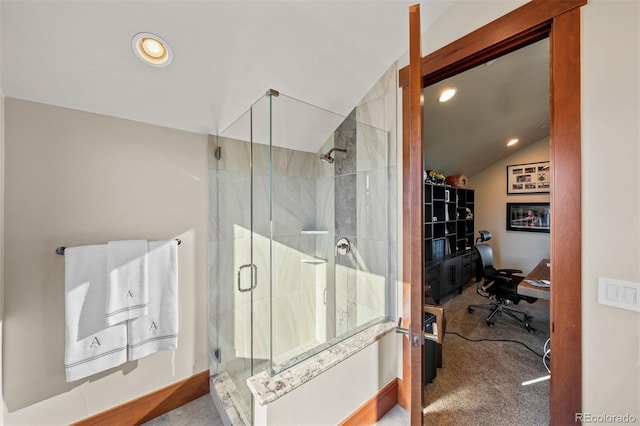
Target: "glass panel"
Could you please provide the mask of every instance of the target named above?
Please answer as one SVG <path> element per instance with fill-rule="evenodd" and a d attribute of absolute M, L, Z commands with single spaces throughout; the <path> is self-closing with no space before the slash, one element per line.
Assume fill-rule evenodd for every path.
<path fill-rule="evenodd" d="M 262 247 L 265 237 L 258 234 L 268 229 L 268 221 L 264 220 L 265 205 L 269 198 L 265 191 L 264 176 L 268 174 L 268 158 L 263 145 L 254 144 L 253 117 L 262 115 L 268 106 L 262 97 L 243 115 L 211 141 L 209 150 L 210 176 L 210 332 L 211 347 L 210 369 L 214 378 L 214 387 L 233 423 L 253 424 L 253 398 L 246 384 L 246 379 L 264 368 L 263 364 L 270 358 L 268 327 L 265 334 L 264 323 L 268 324 L 270 316 L 268 302 L 266 308 L 263 300 L 268 301 L 269 287 L 269 262 L 264 257 Z"/>
<path fill-rule="evenodd" d="M 273 158 L 272 219 L 272 300 L 273 312 L 272 324 L 273 354 L 270 373 L 277 373 L 297 363 L 366 327 L 385 318 L 387 313 L 388 259 L 388 144 L 386 132 L 355 121 L 355 111 L 345 117 L 283 95 L 273 96 L 271 136 Z M 336 245 L 343 239 L 348 242 L 348 249 L 336 251 Z"/>
<path fill-rule="evenodd" d="M 277 373 L 387 317 L 393 308 L 389 283 L 389 207 L 390 175 L 387 133 L 356 121 L 357 109 L 345 117 L 280 94 L 271 91 L 252 105 L 248 111 L 210 142 L 210 311 L 211 369 L 215 391 L 237 421 L 252 424 L 252 397 L 246 385 L 247 378 L 262 371 Z"/>

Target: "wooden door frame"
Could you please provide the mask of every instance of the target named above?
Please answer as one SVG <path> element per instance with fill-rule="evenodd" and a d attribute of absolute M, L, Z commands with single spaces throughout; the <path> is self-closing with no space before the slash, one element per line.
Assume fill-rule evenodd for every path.
<path fill-rule="evenodd" d="M 581 412 L 582 403 L 581 290 L 581 150 L 580 7 L 586 4 L 588 0 L 533 0 L 477 30 L 422 58 L 422 87 L 432 84 L 546 37 L 550 38 L 550 155 L 552 179 L 551 200 L 552 205 L 551 244 L 551 281 L 563 284 L 554 287 L 551 295 L 550 314 L 551 354 L 550 419 L 552 425 L 575 423 L 575 414 Z M 416 303 L 422 305 L 422 298 L 411 295 L 422 294 L 422 281 L 415 269 L 422 268 L 424 251 L 412 244 L 412 238 L 420 234 L 409 212 L 422 208 L 422 179 L 412 179 L 412 170 L 423 167 L 422 147 L 412 146 L 410 130 L 411 120 L 422 120 L 410 106 L 409 66 L 399 70 L 399 82 L 403 95 L 403 316 L 408 319 Z M 412 373 L 410 351 L 406 342 L 403 348 L 403 378 L 399 381 L 398 402 L 406 408 L 413 410 L 414 393 L 423 391 L 411 379 Z M 417 365 L 416 372 L 422 371 Z"/>
<path fill-rule="evenodd" d="M 403 179 L 404 197 L 413 200 L 420 200 L 419 208 L 414 208 L 405 201 L 403 209 L 403 228 L 414 232 L 404 232 L 403 281 L 403 294 L 410 294 L 408 298 L 403 297 L 403 313 L 406 323 L 405 327 L 410 329 L 410 336 L 417 339 L 418 345 L 412 344 L 412 338 L 403 339 L 403 379 L 410 376 L 410 380 L 404 380 L 405 386 L 398 387 L 398 398 L 409 407 L 411 424 L 422 424 L 423 393 L 422 388 L 422 323 L 423 309 L 422 305 L 423 259 L 423 230 L 422 185 L 413 185 L 414 182 L 422 183 L 423 169 L 422 161 L 403 161 Z M 403 88 L 403 111 L 408 112 L 403 114 L 403 158 L 423 158 L 423 126 L 421 97 L 423 90 L 421 64 L 421 43 L 420 4 L 409 7 L 409 64 L 408 72 L 409 84 Z M 410 303 L 418 299 L 420 303 Z M 421 283 L 413 286 L 409 283 Z"/>

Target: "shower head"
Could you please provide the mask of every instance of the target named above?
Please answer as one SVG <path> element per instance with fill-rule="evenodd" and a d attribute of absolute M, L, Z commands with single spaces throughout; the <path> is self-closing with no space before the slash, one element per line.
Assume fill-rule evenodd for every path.
<path fill-rule="evenodd" d="M 323 154 L 319 156 L 319 159 L 326 162 L 330 164 L 334 163 L 335 159 L 328 154 Z"/>
<path fill-rule="evenodd" d="M 329 152 L 325 154 L 320 154 L 319 159 L 326 162 L 330 164 L 334 163 L 335 159 L 336 158 L 333 158 L 331 154 L 335 151 L 346 153 L 347 151 L 346 149 L 338 148 L 332 148 Z"/>

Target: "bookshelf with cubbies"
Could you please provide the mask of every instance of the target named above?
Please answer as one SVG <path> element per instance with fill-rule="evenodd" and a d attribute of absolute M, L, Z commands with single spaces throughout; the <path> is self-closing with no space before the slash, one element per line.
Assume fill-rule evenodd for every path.
<path fill-rule="evenodd" d="M 463 284 L 471 278 L 467 271 L 473 270 L 473 265 L 469 264 L 473 259 L 472 250 L 474 242 L 474 190 L 429 183 L 424 184 L 424 232 L 425 276 L 426 293 L 438 303 L 440 296 L 456 289 L 460 291 Z"/>

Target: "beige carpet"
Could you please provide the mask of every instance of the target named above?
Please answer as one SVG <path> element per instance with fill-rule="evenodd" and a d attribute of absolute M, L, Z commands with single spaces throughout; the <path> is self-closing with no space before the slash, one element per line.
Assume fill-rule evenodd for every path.
<path fill-rule="evenodd" d="M 488 310 L 477 308 L 473 314 L 467 313 L 467 305 L 487 303 L 488 300 L 476 294 L 475 283 L 466 286 L 462 294 L 442 300 L 447 321 L 447 331 L 443 346 L 443 368 L 438 369 L 436 379 L 425 387 L 425 425 L 549 425 L 549 380 L 525 386 L 522 382 L 542 377 L 548 374 L 541 357 L 536 355 L 519 343 L 486 341 L 471 342 L 451 333 L 455 332 L 470 339 L 487 339 L 512 340 L 524 343 L 539 354 L 543 354 L 544 345 L 549 336 L 549 301 L 539 300 L 532 305 L 524 302 L 512 307 L 528 312 L 533 318 L 530 323 L 537 331 L 531 334 L 518 322 L 506 315 L 494 317 L 494 327 L 488 327 L 485 322 Z"/>

